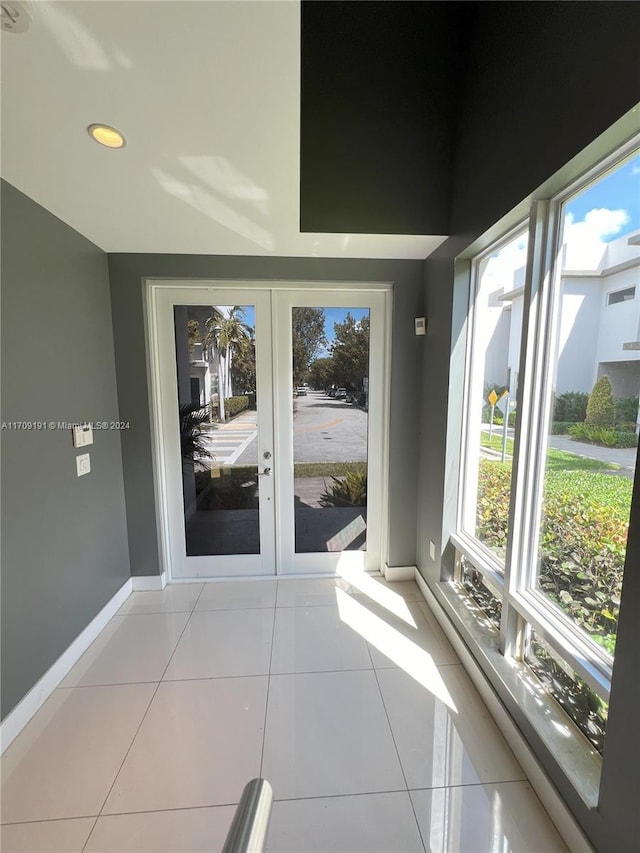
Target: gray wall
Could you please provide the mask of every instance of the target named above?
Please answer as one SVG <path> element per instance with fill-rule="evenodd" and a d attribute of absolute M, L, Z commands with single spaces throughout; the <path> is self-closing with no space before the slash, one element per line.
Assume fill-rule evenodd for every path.
<path fill-rule="evenodd" d="M 398 565 L 415 565 L 417 478 L 416 460 L 419 428 L 417 413 L 421 380 L 423 339 L 414 337 L 414 317 L 422 315 L 423 261 L 394 261 L 170 255 L 113 254 L 109 258 L 120 415 L 132 428 L 122 435 L 122 443 L 132 575 L 146 575 L 159 573 L 158 529 L 155 508 L 143 306 L 143 278 L 218 279 L 240 279 L 280 281 L 369 281 L 394 282 L 390 457 L 389 489 L 390 493 L 390 527 L 389 564 Z"/>
<path fill-rule="evenodd" d="M 640 100 L 640 73 L 636 55 L 640 17 L 636 3 L 481 3 L 466 93 L 461 105 L 450 238 L 425 262 L 425 308 L 429 330 L 424 353 L 422 436 L 418 514 L 418 566 L 429 583 L 435 584 L 446 572 L 452 556 L 446 542 L 455 522 L 468 279 L 455 277 L 456 257 Z M 638 819 L 636 798 L 640 783 L 640 740 L 633 728 L 639 702 L 637 650 L 640 646 L 640 585 L 628 570 L 623 594 L 625 618 L 620 620 L 599 810 L 589 810 L 557 770 L 554 760 L 522 713 L 495 682 L 495 688 L 597 849 L 605 851 L 637 850 Z M 627 566 L 637 567 L 640 549 L 640 524 L 633 524 L 630 533 Z M 428 538 L 436 541 L 437 560 L 429 559 Z M 443 353 L 452 354 L 449 367 Z M 635 500 L 633 514 L 637 517 L 639 509 Z"/>
<path fill-rule="evenodd" d="M 129 577 L 120 436 L 116 431 L 96 431 L 94 443 L 89 448 L 92 472 L 78 479 L 70 430 L 20 431 L 2 430 L 2 714 L 3 718 L 39 679 Z M 118 421 L 107 261 L 105 253 L 7 183 L 2 182 L 2 421 Z"/>

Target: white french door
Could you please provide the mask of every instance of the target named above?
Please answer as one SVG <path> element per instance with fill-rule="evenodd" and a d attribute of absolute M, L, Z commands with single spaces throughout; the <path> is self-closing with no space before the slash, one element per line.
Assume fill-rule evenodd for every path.
<path fill-rule="evenodd" d="M 389 288 L 308 285 L 304 289 L 255 283 L 204 283 L 148 282 L 148 322 L 156 471 L 165 568 L 172 579 L 304 574 L 335 574 L 345 569 L 375 571 L 382 569 L 385 527 L 387 390 L 386 349 Z"/>

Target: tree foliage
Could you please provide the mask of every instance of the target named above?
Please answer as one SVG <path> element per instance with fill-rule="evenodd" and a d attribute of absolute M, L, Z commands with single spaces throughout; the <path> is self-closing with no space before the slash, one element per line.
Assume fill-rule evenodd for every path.
<path fill-rule="evenodd" d="M 335 383 L 335 373 L 333 360 L 330 356 L 316 359 L 311 363 L 309 371 L 309 381 L 312 386 L 319 389 L 326 388 Z"/>
<path fill-rule="evenodd" d="M 292 347 L 293 369 L 293 382 L 294 388 L 302 384 L 306 379 L 311 363 L 326 340 L 324 331 L 325 317 L 323 308 L 303 307 L 292 307 Z"/>
<path fill-rule="evenodd" d="M 589 397 L 586 412 L 585 422 L 590 425 L 598 426 L 613 427 L 615 423 L 616 411 L 615 401 L 611 381 L 607 375 L 603 375 L 597 380 Z"/>
<path fill-rule="evenodd" d="M 331 346 L 331 357 L 333 361 L 335 380 L 339 385 L 348 385 L 358 388 L 362 387 L 364 378 L 369 375 L 369 350 L 370 322 L 368 314 L 358 322 L 350 313 L 348 313 L 343 323 L 334 323 L 334 329 L 335 339 Z"/>

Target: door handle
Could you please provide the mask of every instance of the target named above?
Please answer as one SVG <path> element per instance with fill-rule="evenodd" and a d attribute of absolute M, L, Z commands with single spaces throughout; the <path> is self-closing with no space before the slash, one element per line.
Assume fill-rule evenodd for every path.
<path fill-rule="evenodd" d="M 272 470 L 270 467 L 266 467 L 263 471 L 264 472 L 258 472 L 258 476 L 271 476 L 272 474 Z"/>

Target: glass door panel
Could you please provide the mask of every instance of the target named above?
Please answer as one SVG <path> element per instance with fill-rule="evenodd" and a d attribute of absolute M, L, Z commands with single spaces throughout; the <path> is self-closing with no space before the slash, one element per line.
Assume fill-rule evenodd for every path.
<path fill-rule="evenodd" d="M 250 554 L 260 554 L 259 491 L 257 433 L 255 336 L 255 305 L 175 305 L 174 312 L 185 535 L 187 556 Z"/>
<path fill-rule="evenodd" d="M 271 303 L 269 291 L 227 290 L 203 288 L 169 288 L 159 291 L 156 307 L 160 366 L 161 428 L 160 442 L 165 449 L 166 493 L 169 520 L 167 548 L 173 577 L 219 577 L 268 574 L 275 573 L 274 479 L 272 472 L 273 437 L 271 334 Z"/>
<path fill-rule="evenodd" d="M 351 569 L 381 570 L 384 489 L 384 430 L 386 402 L 384 375 L 385 293 L 381 291 L 329 290 L 283 291 L 275 294 L 276 414 L 277 421 L 276 452 L 279 461 L 278 504 L 278 532 L 279 570 L 283 573 L 331 573 Z"/>
<path fill-rule="evenodd" d="M 292 415 L 293 422 L 295 553 L 340 552 L 350 550 L 366 550 L 368 408 L 370 308 L 293 306 L 291 312 L 292 364 L 293 380 Z"/>

